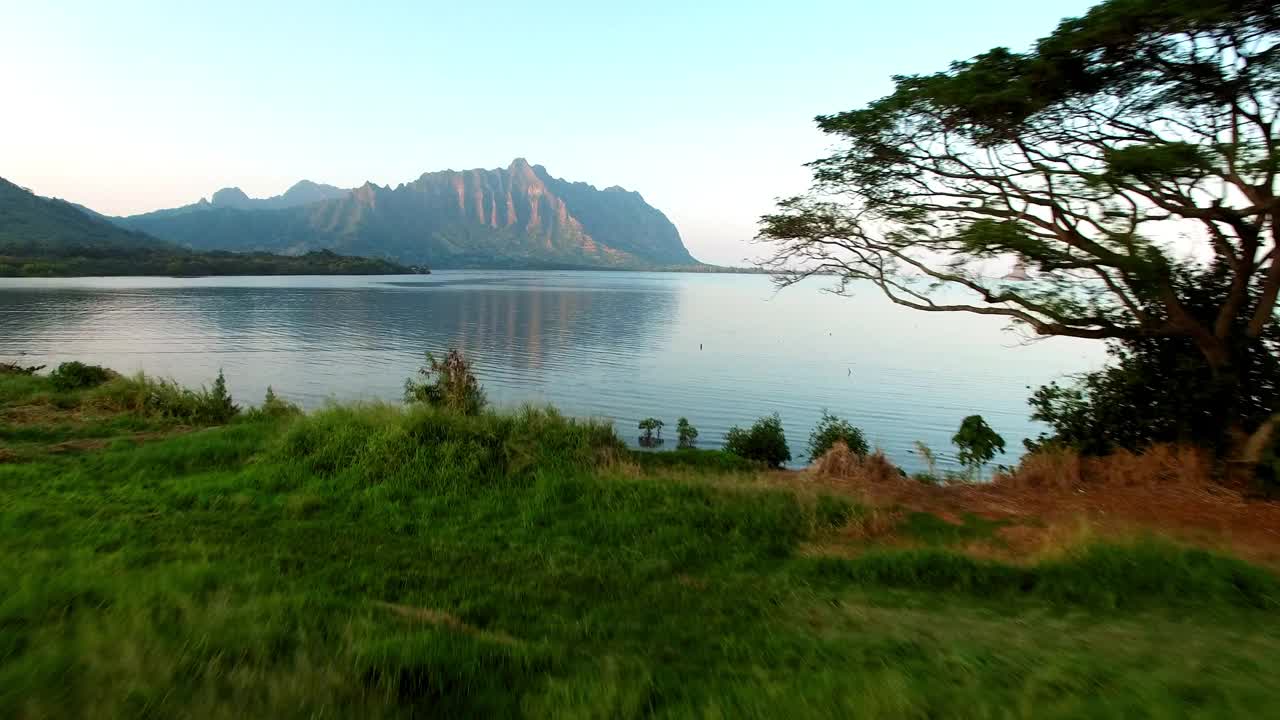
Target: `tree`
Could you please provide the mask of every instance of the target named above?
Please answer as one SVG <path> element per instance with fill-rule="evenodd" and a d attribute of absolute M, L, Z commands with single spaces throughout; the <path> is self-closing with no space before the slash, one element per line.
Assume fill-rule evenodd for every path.
<path fill-rule="evenodd" d="M 971 415 L 964 419 L 952 440 L 958 451 L 958 459 L 966 468 L 970 477 L 976 477 L 982 467 L 992 460 L 997 453 L 1003 453 L 1005 449 L 1005 440 L 991 428 L 980 415 Z"/>
<path fill-rule="evenodd" d="M 689 423 L 688 418 L 680 417 L 677 423 L 678 442 L 677 449 L 693 449 L 696 445 L 696 440 L 699 434 L 697 429 Z"/>
<path fill-rule="evenodd" d="M 420 402 L 469 415 L 480 414 L 487 402 L 484 391 L 473 371 L 471 365 L 457 349 L 450 349 L 442 360 L 429 353 L 425 354 L 425 363 L 418 371 L 419 380 L 407 379 L 405 383 L 404 400 L 408 403 Z"/>
<path fill-rule="evenodd" d="M 234 401 L 228 390 L 224 373 L 220 369 L 211 389 L 200 393 L 197 402 L 197 417 L 204 422 L 217 423 L 226 423 L 240 413 L 240 408 Z"/>
<path fill-rule="evenodd" d="M 1069 19 L 1025 54 L 998 48 L 933 75 L 897 77 L 894 93 L 861 109 L 817 118 L 821 129 L 846 141 L 840 152 L 815 162 L 815 187 L 806 195 L 782 201 L 778 211 L 762 219 L 761 240 L 773 243 L 773 256 L 761 261 L 783 286 L 820 272 L 837 276 L 834 292 L 847 293 L 854 281 L 870 281 L 895 303 L 923 311 L 966 312 L 1002 317 L 1036 335 L 1121 340 L 1179 338 L 1195 349 L 1211 373 L 1215 392 L 1229 400 L 1239 448 L 1246 432 L 1266 433 L 1273 419 L 1248 428 L 1238 407 L 1263 334 L 1275 326 L 1280 277 L 1277 116 L 1280 112 L 1280 9 L 1267 0 L 1106 0 L 1081 18 Z M 1192 313 L 1184 289 L 1220 281 L 1226 290 L 1208 313 Z M 998 279 L 1010 265 L 1032 272 Z"/>
<path fill-rule="evenodd" d="M 854 455 L 864 456 L 868 453 L 869 448 L 864 435 L 860 429 L 854 426 L 848 421 L 834 415 L 824 409 L 821 419 L 810 435 L 808 447 L 808 453 L 811 461 L 816 460 L 826 453 L 837 441 L 842 441 Z"/>
<path fill-rule="evenodd" d="M 665 424 L 662 420 L 652 417 L 641 420 L 638 424 L 638 428 L 644 432 L 640 437 L 639 442 L 642 447 L 655 447 L 662 444 L 661 431 Z"/>
<path fill-rule="evenodd" d="M 1280 394 L 1280 327 L 1271 324 L 1259 340 L 1259 352 L 1250 354 L 1240 369 L 1241 391 L 1236 398 L 1219 393 L 1211 370 L 1189 337 L 1143 337 L 1110 341 L 1111 363 L 1102 369 L 1077 376 L 1075 384 L 1051 383 L 1036 390 L 1030 400 L 1034 420 L 1047 423 L 1052 431 L 1027 446 L 1032 449 L 1045 442 L 1069 446 L 1087 454 L 1104 454 L 1119 448 L 1138 451 L 1156 442 L 1197 443 L 1226 453 L 1232 440 L 1226 430 L 1235 419 L 1247 427 L 1259 427 L 1278 410 Z M 1195 317 L 1210 317 L 1228 290 L 1220 278 L 1208 277 L 1198 283 L 1180 282 L 1179 288 L 1189 310 Z"/>
<path fill-rule="evenodd" d="M 762 462 L 770 467 L 777 468 L 791 460 L 791 455 L 779 414 L 775 413 L 758 419 L 748 431 L 736 426 L 730 428 L 726 435 L 725 451 L 746 459 Z"/>

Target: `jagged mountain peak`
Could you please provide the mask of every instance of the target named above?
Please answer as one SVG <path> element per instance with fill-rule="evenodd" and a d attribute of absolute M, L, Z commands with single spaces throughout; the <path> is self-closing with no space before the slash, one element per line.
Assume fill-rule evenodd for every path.
<path fill-rule="evenodd" d="M 604 192 L 588 184 L 557 179 L 544 168 L 518 156 L 506 168 L 430 171 L 410 182 L 386 187 L 369 181 L 350 191 L 302 181 L 278 198 L 251 201 L 251 210 L 280 208 L 272 203 L 321 190 L 334 196 L 305 204 L 286 205 L 286 211 L 267 213 L 238 213 L 245 217 L 163 211 L 121 220 L 126 226 L 142 228 L 160 237 L 203 249 L 256 250 L 287 249 L 292 252 L 314 249 L 378 256 L 439 267 L 642 267 L 696 264 L 669 219 L 637 194 L 615 186 Z"/>

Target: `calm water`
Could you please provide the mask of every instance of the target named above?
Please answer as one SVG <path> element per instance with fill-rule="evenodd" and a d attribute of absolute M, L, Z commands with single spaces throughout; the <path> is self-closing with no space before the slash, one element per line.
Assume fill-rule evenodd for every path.
<path fill-rule="evenodd" d="M 502 406 L 550 402 L 571 415 L 611 418 L 631 441 L 639 418 L 663 417 L 671 437 L 677 417 L 686 416 L 700 429 L 702 446 L 719 445 L 728 427 L 779 411 L 797 458 L 823 407 L 852 419 L 877 444 L 908 469 L 919 468 L 911 442 L 922 439 L 949 459 L 949 438 L 965 415 L 980 412 L 1009 442 L 1011 461 L 1023 439 L 1039 431 L 1028 419 L 1027 387 L 1098 365 L 1103 349 L 1094 343 L 1057 339 L 1028 344 L 990 317 L 915 312 L 894 306 L 869 287 L 850 300 L 822 293 L 818 282 L 777 293 L 763 276 L 647 273 L 442 271 L 428 277 L 274 278 L 0 280 L 0 359 L 52 364 L 74 359 L 172 377 L 186 384 L 208 383 L 221 367 L 236 398 L 254 404 L 270 384 L 278 393 L 311 408 L 329 400 L 396 399 L 425 351 L 458 346 L 475 361 L 491 400 Z"/>

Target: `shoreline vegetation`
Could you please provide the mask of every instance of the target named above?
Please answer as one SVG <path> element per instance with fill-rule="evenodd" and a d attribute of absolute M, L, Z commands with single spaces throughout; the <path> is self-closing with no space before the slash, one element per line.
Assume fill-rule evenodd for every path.
<path fill-rule="evenodd" d="M 0 278 L 153 277 L 193 278 L 231 276 L 368 275 L 432 275 L 432 269 L 419 265 L 404 265 L 381 259 L 339 255 L 330 251 L 315 251 L 299 256 L 285 256 L 266 253 L 242 253 L 226 251 L 212 251 L 175 259 L 169 256 L 138 260 L 124 257 L 102 258 L 77 257 L 60 259 L 11 257 L 0 255 Z M 524 272 L 553 272 L 564 271 L 587 272 L 723 274 L 768 275 L 767 271 L 755 267 L 701 266 L 665 266 L 649 268 L 620 268 L 535 266 L 523 267 L 449 267 L 436 270 L 478 270 Z"/>
<path fill-rule="evenodd" d="M 293 256 L 259 252 L 239 253 L 226 251 L 190 252 L 167 248 L 137 248 L 81 255 L 51 256 L 27 256 L 0 254 L 0 277 L 197 277 L 251 275 L 274 276 L 301 275 L 384 275 L 429 274 L 430 270 L 423 266 L 409 266 L 382 259 L 342 255 L 324 250 Z"/>
<path fill-rule="evenodd" d="M 463 360 L 434 357 L 405 385 L 407 404 L 334 405 L 306 414 L 272 391 L 254 408 L 232 399 L 221 376 L 201 390 L 73 362 L 51 369 L 0 365 L 0 715 L 19 718 L 101 716 L 408 717 L 416 714 L 551 717 L 902 717 L 907 716 L 1168 717 L 1194 710 L 1204 717 L 1264 717 L 1280 698 L 1280 628 L 1272 621 L 1280 607 L 1280 506 L 1215 480 L 1206 455 L 1177 445 L 1086 459 L 1064 449 L 1041 449 L 987 483 L 906 478 L 847 424 L 831 415 L 809 441 L 827 447 L 804 471 L 777 471 L 724 450 L 698 449 L 692 425 L 680 423 L 680 450 L 630 451 L 609 425 L 563 417 L 551 407 L 491 412 Z M 976 420 L 956 434 L 979 460 L 993 443 Z M 770 447 L 766 418 L 738 432 L 742 447 Z"/>

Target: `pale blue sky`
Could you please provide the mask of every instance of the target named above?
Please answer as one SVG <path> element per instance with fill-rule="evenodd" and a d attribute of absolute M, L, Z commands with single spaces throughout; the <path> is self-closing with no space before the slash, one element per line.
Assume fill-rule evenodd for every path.
<path fill-rule="evenodd" d="M 1066 16 L 1080 15 L 1091 3 L 1080 0 L 917 0 L 909 3 L 794 0 L 787 2 L 452 2 L 41 2 L 0 0 L 0 175 L 42 194 L 66 198 L 115 215 L 191 203 L 223 186 L 238 185 L 253 197 L 277 194 L 302 177 L 347 187 L 368 181 L 396 185 L 430 170 L 504 166 L 520 155 L 564 178 L 637 190 L 674 220 L 695 257 L 734 265 L 759 252 L 747 243 L 774 198 L 804 190 L 809 176 L 802 164 L 819 156 L 829 143 L 813 127 L 813 115 L 853 108 L 890 91 L 892 74 L 930 72 L 999 44 L 1022 49 Z"/>

